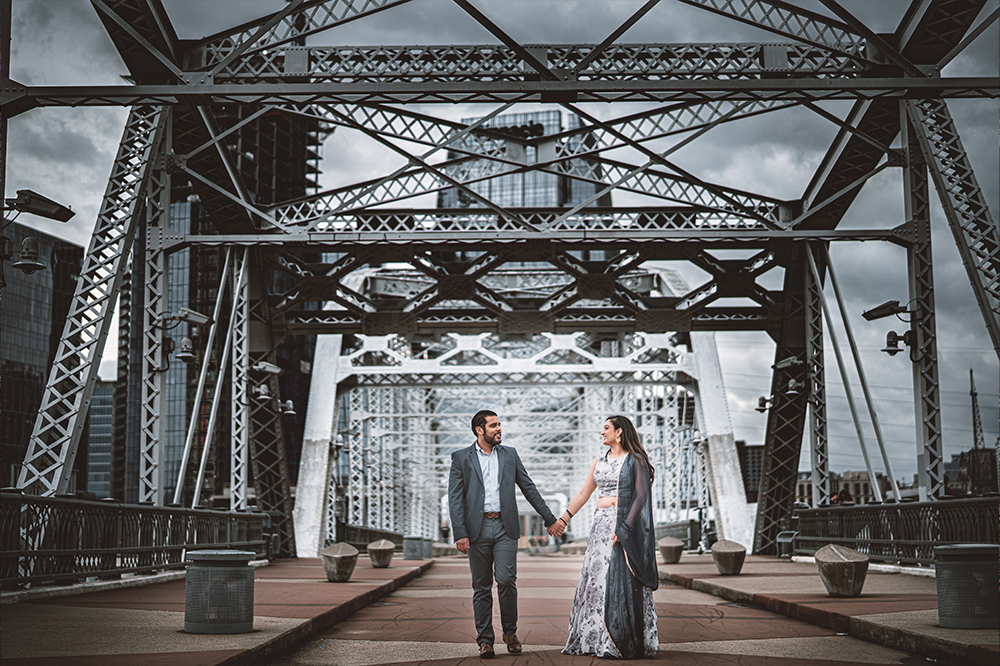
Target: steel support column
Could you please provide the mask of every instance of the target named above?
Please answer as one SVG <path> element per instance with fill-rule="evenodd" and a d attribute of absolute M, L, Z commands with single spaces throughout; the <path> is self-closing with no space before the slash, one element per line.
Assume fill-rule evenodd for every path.
<path fill-rule="evenodd" d="M 805 271 L 805 336 L 806 348 L 805 357 L 807 378 L 806 389 L 808 393 L 810 441 L 812 472 L 812 506 L 817 507 L 829 504 L 831 493 L 829 466 L 829 445 L 827 425 L 824 356 L 822 293 L 822 284 L 816 281 L 811 271 Z"/>
<path fill-rule="evenodd" d="M 152 156 L 156 154 L 162 137 L 166 112 L 157 106 L 133 107 L 129 115 L 87 251 L 40 406 L 18 481 L 18 487 L 34 494 L 51 495 L 67 491 L 80 437 L 83 431 L 115 303 L 128 267 L 128 259 L 140 220 L 150 175 Z"/>
<path fill-rule="evenodd" d="M 918 142 L 918 133 L 908 117 L 905 107 L 901 105 L 902 144 L 906 157 L 903 182 L 904 188 L 905 217 L 916 233 L 916 241 L 907 251 L 910 305 L 910 359 L 913 364 L 913 371 L 919 492 L 921 500 L 942 497 L 944 492 L 944 468 L 940 395 L 937 357 L 932 250 L 927 163 Z"/>
<path fill-rule="evenodd" d="M 133 261 L 143 261 L 145 266 L 145 281 L 143 285 L 142 343 L 140 393 L 139 472 L 139 502 L 151 502 L 158 506 L 164 505 L 165 481 L 165 450 L 164 431 L 166 371 L 170 362 L 170 350 L 166 345 L 167 336 L 164 327 L 168 310 L 167 293 L 168 257 L 162 246 L 162 234 L 169 226 L 171 180 L 169 163 L 172 109 L 167 109 L 164 137 L 153 160 L 154 167 L 149 180 L 145 205 L 145 242 L 135 248 Z"/>
<path fill-rule="evenodd" d="M 923 160 L 929 168 L 950 226 L 996 353 L 1000 356 L 1000 228 L 993 219 L 987 202 L 977 180 L 945 100 L 939 98 L 904 103 L 923 154 Z"/>
<path fill-rule="evenodd" d="M 335 507 L 337 491 L 339 434 L 337 433 L 338 409 L 341 401 L 337 390 L 336 381 L 343 337 L 339 335 L 325 335 L 317 337 L 313 368 L 314 375 L 325 379 L 311 384 L 305 424 L 296 495 L 293 511 L 295 534 L 296 552 L 304 557 L 315 557 L 324 544 L 324 538 L 327 533 L 336 534 L 336 515 L 328 510 Z M 328 528 L 325 523 L 328 514 L 334 524 Z"/>
<path fill-rule="evenodd" d="M 250 250 L 234 251 L 233 284 L 232 293 L 233 311 L 231 322 L 231 433 L 232 437 L 231 452 L 230 488 L 231 492 L 230 511 L 246 511 L 248 507 L 248 485 L 250 444 L 249 329 L 249 278 Z"/>
<path fill-rule="evenodd" d="M 774 317 L 769 317 L 769 332 L 777 342 L 771 388 L 771 401 L 765 437 L 753 552 L 757 554 L 775 554 L 777 533 L 786 527 L 785 520 L 790 517 L 795 490 L 808 395 L 805 391 L 789 392 L 790 382 L 794 380 L 796 386 L 804 386 L 808 375 L 803 361 L 806 350 L 805 335 L 805 272 L 806 268 L 805 245 L 797 244 L 787 250 L 785 268 L 785 288 L 781 293 L 783 301 L 774 310 Z"/>
<path fill-rule="evenodd" d="M 276 329 L 282 321 L 273 315 L 268 302 L 268 273 L 260 250 L 251 250 L 248 256 L 250 263 L 249 284 L 248 323 L 249 331 L 248 348 L 249 382 L 252 390 L 249 406 L 250 434 L 250 451 L 257 508 L 271 513 L 273 520 L 277 520 L 280 534 L 280 556 L 285 557 L 296 557 L 294 532 L 291 522 L 293 509 L 283 428 L 278 375 L 262 368 L 276 367 L 275 347 L 281 341 Z"/>

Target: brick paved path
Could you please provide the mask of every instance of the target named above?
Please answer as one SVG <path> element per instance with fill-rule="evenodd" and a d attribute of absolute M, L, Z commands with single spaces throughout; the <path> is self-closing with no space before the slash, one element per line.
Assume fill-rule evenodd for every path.
<path fill-rule="evenodd" d="M 854 639 L 830 629 L 787 618 L 762 609 L 728 602 L 705 593 L 666 583 L 655 593 L 661 651 L 655 658 L 630 663 L 662 662 L 682 666 L 739 664 L 745 666 L 844 666 L 848 664 L 927 664 L 924 658 Z M 427 573 L 319 635 L 293 653 L 272 662 L 278 666 L 407 664 L 432 666 L 479 665 L 472 614 L 470 573 L 465 558 L 439 558 Z M 565 641 L 568 618 L 582 557 L 532 557 L 520 553 L 518 562 L 519 634 L 526 651 L 517 657 L 508 655 L 500 644 L 494 664 L 498 666 L 580 665 L 609 661 L 562 655 L 560 650 Z M 499 636 L 499 611 L 494 601 L 494 627 Z"/>

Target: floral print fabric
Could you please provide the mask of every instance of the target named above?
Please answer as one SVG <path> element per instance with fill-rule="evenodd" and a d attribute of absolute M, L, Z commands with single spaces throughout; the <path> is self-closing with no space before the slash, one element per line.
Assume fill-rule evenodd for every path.
<path fill-rule="evenodd" d="M 607 577 L 612 550 L 612 539 L 614 532 L 617 509 L 613 507 L 602 507 L 596 511 L 570 616 L 568 641 L 562 652 L 566 654 L 592 655 L 600 657 L 620 657 L 619 652 L 612 641 L 605 625 L 605 612 Z M 613 496 L 617 494 L 618 473 L 627 455 L 612 461 L 603 456 L 598 459 L 594 472 L 599 497 Z M 658 651 L 658 637 L 652 590 L 643 587 L 643 641 L 646 655 L 652 655 Z"/>

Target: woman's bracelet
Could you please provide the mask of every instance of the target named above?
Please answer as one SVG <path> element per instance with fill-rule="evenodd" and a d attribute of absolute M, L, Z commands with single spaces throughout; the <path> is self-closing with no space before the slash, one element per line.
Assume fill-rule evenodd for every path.
<path fill-rule="evenodd" d="M 559 521 L 563 522 L 564 526 L 568 527 L 569 525 L 570 524 L 566 521 L 560 516 L 558 519 Z"/>
<path fill-rule="evenodd" d="M 572 518 L 574 514 L 572 514 L 568 508 L 564 511 L 571 517 L 569 518 Z"/>

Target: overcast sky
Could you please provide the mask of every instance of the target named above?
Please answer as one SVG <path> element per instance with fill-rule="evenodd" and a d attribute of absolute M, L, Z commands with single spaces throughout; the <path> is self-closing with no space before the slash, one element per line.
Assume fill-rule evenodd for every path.
<path fill-rule="evenodd" d="M 32 188 L 74 208 L 78 214 L 67 226 L 24 215 L 18 221 L 87 245 L 127 113 L 121 108 L 37 109 L 9 121 L 6 196 L 21 188 Z M 866 323 L 860 312 L 888 300 L 908 301 L 905 251 L 887 243 L 834 244 L 830 252 L 838 274 L 897 478 L 910 478 L 917 469 L 911 367 L 905 353 L 892 357 L 880 352 L 888 330 L 904 331 L 904 323 L 888 319 Z M 935 191 L 931 193 L 938 337 L 946 457 L 972 445 L 969 369 L 974 367 L 987 446 L 996 443 L 998 434 L 998 363 Z M 806 109 L 793 109 L 719 127 L 670 158 L 705 180 L 784 199 L 800 197 L 838 128 Z M 26 85 L 116 85 L 127 71 L 87 0 L 14 0 L 11 77 Z M 642 3 L 638 0 L 602 2 L 595 0 L 476 0 L 476 4 L 522 44 L 598 43 Z M 419 0 L 309 39 L 309 44 L 496 44 L 494 38 L 448 0 Z M 767 417 L 754 411 L 758 396 L 768 392 L 775 345 L 764 333 L 719 333 L 717 337 L 736 438 L 761 444 Z M 630 43 L 776 41 L 778 37 L 670 0 L 664 0 L 619 41 Z M 996 221 L 1000 196 L 998 100 L 952 100 L 949 104 Z M 338 130 L 324 146 L 322 186 L 333 187 L 386 174 L 402 164 L 402 158 L 352 132 Z M 279 8 L 283 0 L 205 1 L 163 0 L 181 39 L 202 37 Z M 839 228 L 892 228 L 904 222 L 901 170 L 889 168 L 867 184 Z M 828 336 L 826 353 L 832 470 L 863 469 L 863 462 Z M 996 23 L 945 69 L 945 76 L 998 76 L 998 32 Z M 847 0 L 843 4 L 879 33 L 893 32 L 908 3 L 902 0 Z M 451 105 L 420 110 L 456 120 L 489 112 L 492 106 Z M 640 106 L 581 105 L 603 119 L 641 110 Z M 114 376 L 114 339 L 107 344 L 102 376 Z M 646 204 L 641 196 L 615 194 L 616 205 Z M 698 269 L 677 265 L 693 285 L 705 279 Z M 775 272 L 761 281 L 770 288 L 781 288 L 781 273 Z M 826 109 L 843 117 L 848 103 L 827 103 Z M 625 150 L 611 156 L 639 163 L 636 153 Z M 841 324 L 836 332 L 846 358 L 850 356 Z M 403 204 L 434 206 L 433 196 Z M 863 409 L 857 377 L 850 371 L 856 397 Z M 800 469 L 808 469 L 808 447 L 804 446 Z M 825 14 L 816 2 L 798 3 Z M 527 111 L 544 108 L 533 104 L 514 110 Z M 991 0 L 983 16 L 998 6 Z M 650 145 L 664 151 L 667 141 Z M 865 433 L 874 447 L 870 424 Z"/>

